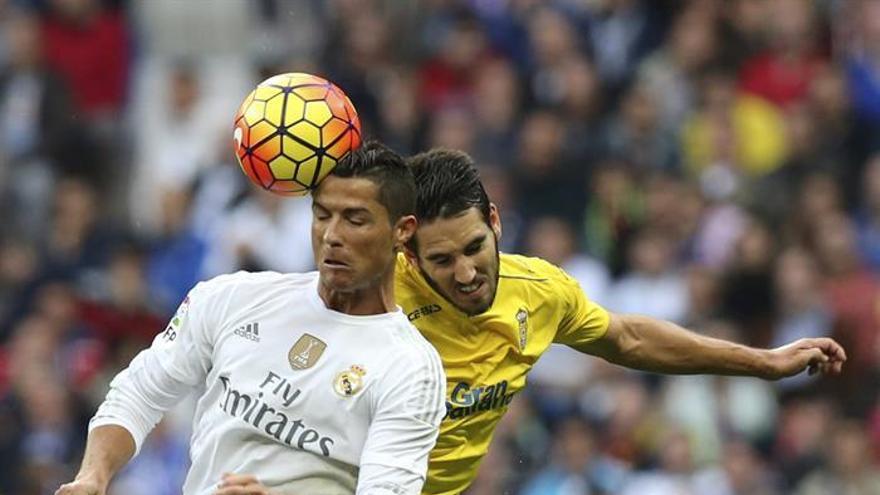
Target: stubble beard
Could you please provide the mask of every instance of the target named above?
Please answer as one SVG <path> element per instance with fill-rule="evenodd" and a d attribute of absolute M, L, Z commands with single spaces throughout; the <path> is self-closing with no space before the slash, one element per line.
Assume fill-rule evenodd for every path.
<path fill-rule="evenodd" d="M 479 315 L 487 311 L 493 306 L 495 298 L 497 294 L 500 275 L 500 253 L 497 247 L 497 237 L 496 235 L 495 264 L 494 286 L 492 290 L 491 297 L 486 305 L 475 310 L 470 310 L 462 307 L 458 304 L 437 284 L 435 280 L 430 277 L 421 266 L 421 260 L 418 264 L 418 268 L 422 276 L 428 285 L 447 302 L 454 307 L 465 314 L 470 317 Z"/>

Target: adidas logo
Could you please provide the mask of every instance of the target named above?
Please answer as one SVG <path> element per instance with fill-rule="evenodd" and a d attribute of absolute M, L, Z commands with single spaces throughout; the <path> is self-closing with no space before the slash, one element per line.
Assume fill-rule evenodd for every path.
<path fill-rule="evenodd" d="M 234 334 L 255 342 L 260 342 L 259 329 L 259 323 L 255 322 L 240 327 L 234 330 Z"/>

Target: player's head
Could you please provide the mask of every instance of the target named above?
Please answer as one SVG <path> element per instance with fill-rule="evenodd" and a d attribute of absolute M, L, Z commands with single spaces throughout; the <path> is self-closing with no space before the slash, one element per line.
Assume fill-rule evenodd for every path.
<path fill-rule="evenodd" d="M 496 206 L 490 202 L 471 156 L 459 151 L 444 149 L 436 149 L 410 157 L 409 164 L 415 177 L 418 192 L 416 210 L 420 228 L 407 244 L 407 255 L 411 262 L 416 263 L 428 283 L 452 304 L 465 313 L 472 315 L 482 313 L 491 307 L 497 290 L 499 267 L 498 243 L 501 233 L 500 219 Z"/>
<path fill-rule="evenodd" d="M 349 292 L 376 286 L 390 280 L 396 253 L 409 239 L 415 230 L 416 222 L 414 217 L 416 192 L 412 174 L 401 156 L 378 142 L 367 142 L 360 148 L 349 153 L 320 184 L 313 194 L 312 242 L 314 258 L 324 286 L 335 291 Z"/>

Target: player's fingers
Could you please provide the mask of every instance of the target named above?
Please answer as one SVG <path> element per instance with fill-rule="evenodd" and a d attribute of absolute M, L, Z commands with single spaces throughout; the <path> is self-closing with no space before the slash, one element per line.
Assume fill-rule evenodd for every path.
<path fill-rule="evenodd" d="M 829 375 L 835 373 L 835 368 L 838 363 L 838 362 L 833 360 L 826 363 L 825 363 L 821 366 L 820 370 L 823 375 Z"/>
<path fill-rule="evenodd" d="M 93 495 L 94 491 L 85 489 L 79 486 L 74 483 L 68 483 L 61 486 L 55 491 L 55 495 Z"/>
<path fill-rule="evenodd" d="M 260 495 L 266 493 L 258 488 L 254 488 L 259 485 L 249 485 L 245 486 L 228 486 L 216 489 L 213 495 Z"/>
<path fill-rule="evenodd" d="M 269 493 L 266 489 L 266 487 L 257 482 L 250 482 L 252 483 L 230 484 L 225 484 L 221 483 L 214 492 L 214 495 L 265 495 Z"/>
<path fill-rule="evenodd" d="M 251 484 L 249 485 L 242 485 L 222 487 L 216 489 L 213 495 L 267 495 L 268 492 L 264 486 L 257 484 Z"/>
<path fill-rule="evenodd" d="M 834 356 L 837 360 L 846 361 L 847 357 L 845 349 L 837 342 L 833 342 Z"/>
<path fill-rule="evenodd" d="M 833 359 L 845 361 L 846 359 L 846 353 L 842 346 L 834 340 L 830 338 L 824 338 L 809 339 L 809 344 L 820 348 L 827 355 Z"/>
<path fill-rule="evenodd" d="M 224 473 L 221 481 L 220 486 L 225 486 L 240 485 L 240 486 L 259 483 L 259 480 L 255 476 L 250 474 L 246 474 Z"/>
<path fill-rule="evenodd" d="M 821 374 L 826 375 L 839 374 L 842 370 L 843 362 L 839 361 L 829 360 L 828 362 L 822 363 L 818 365 L 818 370 Z"/>
<path fill-rule="evenodd" d="M 830 361 L 829 356 L 820 348 L 813 347 L 808 349 L 806 354 L 807 362 L 811 367 L 815 366 L 821 363 L 825 363 Z"/>

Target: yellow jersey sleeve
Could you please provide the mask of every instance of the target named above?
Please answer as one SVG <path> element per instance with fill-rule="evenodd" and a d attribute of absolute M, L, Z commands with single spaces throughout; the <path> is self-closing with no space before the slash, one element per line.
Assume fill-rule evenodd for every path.
<path fill-rule="evenodd" d="M 576 349 L 581 349 L 605 335 L 610 321 L 609 313 L 603 307 L 588 299 L 577 281 L 561 269 L 553 267 L 557 269 L 555 291 L 562 305 L 563 316 L 558 325 L 554 342 L 570 346 Z"/>

